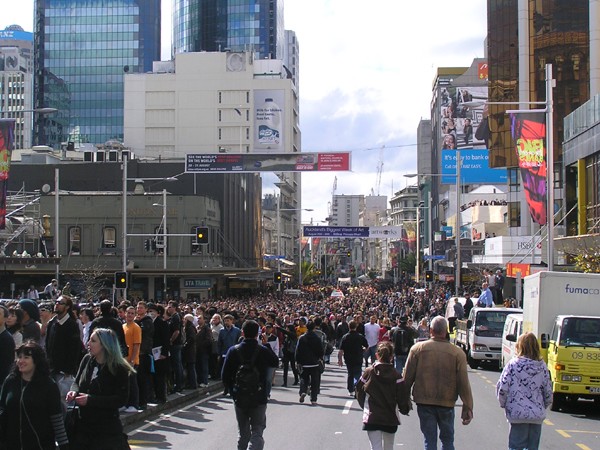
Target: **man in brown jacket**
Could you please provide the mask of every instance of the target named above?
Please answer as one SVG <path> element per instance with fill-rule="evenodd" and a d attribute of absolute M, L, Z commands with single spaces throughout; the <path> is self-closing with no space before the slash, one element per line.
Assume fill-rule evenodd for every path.
<path fill-rule="evenodd" d="M 454 407 L 459 395 L 463 403 L 461 416 L 463 425 L 468 425 L 473 417 L 473 398 L 468 378 L 466 357 L 463 351 L 449 342 L 447 338 L 448 323 L 445 318 L 438 316 L 431 321 L 430 332 L 431 339 L 415 344 L 411 349 L 405 367 L 404 377 L 408 388 L 412 388 L 413 399 L 417 405 L 417 411 L 426 449 L 436 449 L 438 428 L 443 450 L 454 450 L 454 420 L 455 416 Z"/>

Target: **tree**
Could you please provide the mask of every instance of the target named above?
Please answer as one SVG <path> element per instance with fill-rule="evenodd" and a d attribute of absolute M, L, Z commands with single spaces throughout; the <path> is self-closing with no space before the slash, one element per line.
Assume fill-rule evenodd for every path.
<path fill-rule="evenodd" d="M 398 268 L 400 272 L 404 272 L 408 273 L 413 274 L 415 273 L 416 261 L 416 257 L 414 253 L 408 253 L 405 258 L 399 258 L 398 264 Z"/>
<path fill-rule="evenodd" d="M 105 272 L 106 266 L 94 265 L 89 267 L 85 267 L 81 266 L 76 269 L 74 274 L 74 278 L 81 287 L 80 297 L 86 301 L 86 302 L 91 303 L 98 299 L 102 290 L 105 289 L 106 274 Z"/>
<path fill-rule="evenodd" d="M 302 279 L 302 283 L 305 285 L 313 284 L 317 278 L 319 274 L 319 272 L 313 263 L 306 261 L 301 261 Z"/>

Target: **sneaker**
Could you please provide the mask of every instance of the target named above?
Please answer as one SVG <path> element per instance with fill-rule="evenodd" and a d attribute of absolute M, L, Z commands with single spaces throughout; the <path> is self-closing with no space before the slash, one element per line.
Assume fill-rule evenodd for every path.
<path fill-rule="evenodd" d="M 355 392 L 349 392 L 349 396 L 353 398 L 355 397 Z"/>
<path fill-rule="evenodd" d="M 199 386 L 200 388 L 204 388 L 208 387 L 208 384 L 202 383 L 200 383 Z"/>
<path fill-rule="evenodd" d="M 126 413 L 137 413 L 138 411 L 138 409 L 137 408 L 133 406 L 129 406 L 123 411 Z"/>
<path fill-rule="evenodd" d="M 124 406 L 123 406 L 119 408 L 119 412 L 125 412 L 127 408 Z"/>
<path fill-rule="evenodd" d="M 301 395 L 300 393 L 300 397 L 299 399 L 300 403 L 304 403 L 306 395 L 306 393 L 302 393 Z"/>
<path fill-rule="evenodd" d="M 311 401 L 311 404 L 312 406 L 316 406 L 317 405 L 317 401 Z"/>

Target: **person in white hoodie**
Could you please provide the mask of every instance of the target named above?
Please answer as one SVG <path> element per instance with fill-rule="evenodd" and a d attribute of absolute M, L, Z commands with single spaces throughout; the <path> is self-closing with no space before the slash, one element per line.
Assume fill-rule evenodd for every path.
<path fill-rule="evenodd" d="M 501 407 L 505 410 L 505 414 L 510 426 L 508 446 L 510 450 L 538 450 L 540 441 L 542 423 L 546 416 L 546 410 L 552 402 L 552 388 L 550 375 L 545 363 L 540 358 L 538 341 L 534 333 L 529 332 L 519 336 L 516 346 L 516 356 L 505 366 L 496 386 L 496 394 Z"/>

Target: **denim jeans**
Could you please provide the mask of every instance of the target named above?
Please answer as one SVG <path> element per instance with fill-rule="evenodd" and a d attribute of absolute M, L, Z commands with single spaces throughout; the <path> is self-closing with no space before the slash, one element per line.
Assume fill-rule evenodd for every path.
<path fill-rule="evenodd" d="M 262 450 L 264 447 L 263 433 L 266 427 L 266 411 L 267 405 L 263 404 L 249 410 L 244 410 L 236 405 L 235 410 L 238 427 L 238 450 Z"/>
<path fill-rule="evenodd" d="M 430 405 L 417 404 L 417 411 L 420 421 L 420 428 L 424 437 L 424 450 L 437 450 L 437 433 L 439 427 L 439 437 L 442 444 L 442 450 L 454 450 L 454 424 L 455 412 L 454 408 Z"/>
<path fill-rule="evenodd" d="M 395 367 L 398 372 L 398 373 L 402 375 L 403 370 L 407 360 L 408 355 L 395 355 Z"/>
<path fill-rule="evenodd" d="M 348 392 L 352 393 L 355 392 L 355 388 L 356 384 L 361 376 L 362 372 L 362 363 L 354 364 L 347 365 L 347 386 Z"/>
<path fill-rule="evenodd" d="M 300 385 L 299 394 L 307 394 L 309 385 L 310 385 L 310 401 L 316 402 L 319 395 L 321 374 L 318 366 L 314 367 L 303 367 L 300 376 Z"/>
<path fill-rule="evenodd" d="M 208 384 L 209 370 L 209 353 L 197 353 L 196 358 L 196 370 L 198 382 L 201 384 Z"/>
<path fill-rule="evenodd" d="M 510 450 L 538 450 L 541 434 L 542 424 L 524 423 L 519 423 L 517 424 L 510 424 L 509 438 L 509 442 L 508 446 Z"/>
<path fill-rule="evenodd" d="M 184 379 L 183 367 L 182 358 L 182 345 L 172 345 L 170 352 L 171 364 L 174 375 L 174 386 L 177 391 L 183 389 Z"/>

